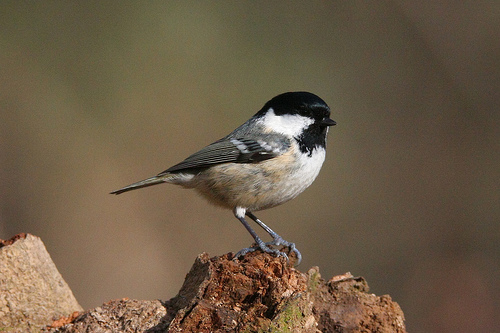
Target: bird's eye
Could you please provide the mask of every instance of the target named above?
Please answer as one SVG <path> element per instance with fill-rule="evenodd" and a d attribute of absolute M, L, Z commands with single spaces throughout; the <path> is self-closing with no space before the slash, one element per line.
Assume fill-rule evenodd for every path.
<path fill-rule="evenodd" d="M 310 108 L 309 108 L 304 105 L 302 105 L 298 107 L 298 111 L 299 115 L 307 117 L 309 117 L 311 116 L 311 112 Z"/>

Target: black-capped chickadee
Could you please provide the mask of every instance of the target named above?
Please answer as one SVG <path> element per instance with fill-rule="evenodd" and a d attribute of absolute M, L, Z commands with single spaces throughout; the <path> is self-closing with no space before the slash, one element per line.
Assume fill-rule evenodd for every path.
<path fill-rule="evenodd" d="M 325 158 L 326 139 L 328 127 L 337 124 L 330 117 L 330 109 L 322 99 L 312 93 L 304 92 L 288 92 L 279 95 L 268 101 L 260 111 L 228 135 L 193 154 L 181 162 L 155 176 L 124 187 L 110 193 L 115 194 L 162 183 L 171 183 L 196 190 L 213 204 L 232 209 L 235 216 L 245 227 L 255 240 L 256 246 L 238 251 L 235 259 L 257 249 L 288 258 L 285 253 L 270 247 L 284 245 L 296 254 L 298 264 L 302 256 L 293 243 L 286 241 L 255 216 L 252 212 L 277 206 L 294 198 L 306 189 L 318 175 Z M 270 242 L 265 243 L 250 226 L 245 219 L 245 215 L 251 218 L 274 239 Z"/>

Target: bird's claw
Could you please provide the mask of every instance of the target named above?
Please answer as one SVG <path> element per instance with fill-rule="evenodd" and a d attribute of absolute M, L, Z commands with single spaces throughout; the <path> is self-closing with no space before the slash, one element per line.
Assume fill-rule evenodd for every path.
<path fill-rule="evenodd" d="M 279 246 L 284 246 L 289 248 L 289 253 L 295 253 L 297 259 L 297 263 L 296 266 L 298 266 L 302 260 L 302 256 L 299 250 L 296 248 L 295 243 L 289 242 L 283 239 L 281 236 L 277 235 L 273 240 L 273 241 L 265 243 L 266 246 L 272 245 Z M 288 261 L 288 256 L 285 255 L 287 258 Z"/>
<path fill-rule="evenodd" d="M 263 244 L 252 246 L 254 247 L 245 248 L 236 253 L 234 257 L 235 259 L 244 256 L 249 253 L 253 252 L 260 249 L 264 252 L 268 253 L 273 254 L 279 257 L 281 256 L 286 258 L 288 262 L 288 258 L 287 254 L 276 249 L 273 249 L 269 247 L 265 244 L 263 242 Z"/>
<path fill-rule="evenodd" d="M 302 257 L 300 251 L 296 248 L 294 243 L 287 242 L 280 237 L 279 239 L 275 238 L 273 241 L 265 243 L 257 244 L 253 247 L 245 248 L 237 252 L 233 259 L 236 259 L 244 256 L 249 253 L 253 252 L 260 249 L 264 252 L 272 254 L 278 257 L 284 257 L 289 263 L 289 258 L 286 253 L 275 249 L 270 248 L 269 246 L 279 246 L 281 245 L 289 248 L 289 253 L 294 252 L 297 259 L 296 266 L 300 264 Z"/>

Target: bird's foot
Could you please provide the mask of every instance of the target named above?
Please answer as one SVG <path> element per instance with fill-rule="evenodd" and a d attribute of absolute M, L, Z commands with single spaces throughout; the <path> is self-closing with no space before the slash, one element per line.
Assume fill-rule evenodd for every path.
<path fill-rule="evenodd" d="M 273 241 L 265 243 L 261 241 L 256 243 L 254 246 L 240 250 L 233 258 L 236 259 L 254 251 L 259 250 L 263 251 L 263 252 L 272 254 L 278 257 L 284 257 L 289 262 L 289 258 L 287 253 L 272 248 L 269 246 L 284 246 L 289 248 L 289 253 L 295 253 L 297 260 L 295 266 L 299 265 L 301 261 L 302 257 L 300 251 L 296 248 L 294 243 L 288 242 L 279 236 L 273 239 Z"/>
<path fill-rule="evenodd" d="M 288 255 L 287 254 L 276 249 L 273 249 L 269 247 L 264 243 L 260 243 L 262 244 L 257 244 L 253 247 L 245 248 L 236 253 L 234 257 L 234 259 L 245 256 L 248 253 L 255 252 L 253 251 L 260 250 L 266 253 L 272 254 L 278 257 L 285 257 L 286 260 L 289 261 Z"/>
<path fill-rule="evenodd" d="M 297 260 L 296 266 L 298 266 L 302 260 L 302 256 L 299 250 L 296 248 L 295 243 L 289 242 L 285 240 L 281 237 L 281 236 L 277 235 L 273 238 L 273 241 L 265 243 L 266 246 L 273 246 L 271 245 L 278 246 L 284 246 L 289 248 L 289 253 L 295 253 Z"/>

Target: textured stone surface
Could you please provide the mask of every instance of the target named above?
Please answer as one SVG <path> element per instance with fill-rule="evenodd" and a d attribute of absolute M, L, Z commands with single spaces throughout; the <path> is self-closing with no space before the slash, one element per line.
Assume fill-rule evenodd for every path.
<path fill-rule="evenodd" d="M 70 289 L 56 268 L 40 238 L 29 234 L 20 234 L 7 241 L 0 240 L 0 331 L 13 332 L 29 332 L 34 331 L 38 332 L 40 328 L 52 322 L 56 318 L 69 315 L 73 312 L 82 310 Z"/>
<path fill-rule="evenodd" d="M 322 279 L 317 267 L 311 268 L 306 274 L 295 269 L 282 258 L 278 258 L 262 253 L 250 253 L 242 260 L 232 261 L 232 254 L 211 258 L 206 254 L 198 256 L 177 296 L 165 302 L 124 300 L 113 301 L 74 317 L 55 322 L 49 332 L 67 333 L 88 332 L 295 332 L 405 332 L 404 316 L 399 306 L 388 296 L 378 296 L 368 293 L 368 286 L 364 278 L 357 278 L 348 273 L 334 277 L 328 281 Z"/>

